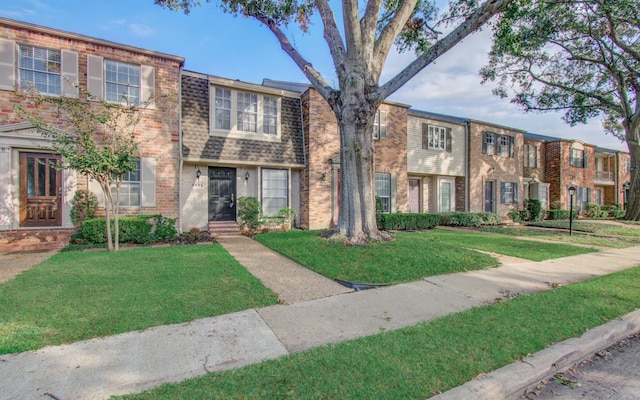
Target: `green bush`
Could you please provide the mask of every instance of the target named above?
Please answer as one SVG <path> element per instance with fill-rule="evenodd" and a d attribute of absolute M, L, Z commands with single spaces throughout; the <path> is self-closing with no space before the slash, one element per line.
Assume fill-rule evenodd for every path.
<path fill-rule="evenodd" d="M 440 216 L 436 214 L 418 213 L 396 213 L 392 214 L 381 214 L 381 229 L 386 230 L 425 230 L 434 228 L 439 225 Z"/>
<path fill-rule="evenodd" d="M 238 197 L 238 216 L 240 220 L 240 228 L 247 228 L 251 230 L 256 230 L 261 224 L 261 207 L 259 201 L 254 197 L 248 196 Z"/>
<path fill-rule="evenodd" d="M 625 213 L 625 211 L 621 209 L 621 205 L 619 204 L 616 204 L 612 205 L 604 205 L 600 206 L 601 210 L 606 213 L 606 217 L 613 218 L 620 218 L 624 217 Z"/>
<path fill-rule="evenodd" d="M 483 224 L 483 220 L 481 216 L 477 213 L 465 212 L 450 212 L 446 213 L 440 213 L 440 225 L 445 226 L 479 227 Z"/>
<path fill-rule="evenodd" d="M 119 218 L 119 243 L 130 243 L 143 244 L 168 240 L 177 237 L 177 232 L 175 226 L 175 219 L 166 218 L 161 215 L 141 215 L 137 216 L 124 216 Z M 106 243 L 107 240 L 105 218 L 97 218 L 84 221 L 82 225 L 82 234 L 85 240 L 91 243 Z M 114 219 L 110 220 L 112 232 L 114 227 Z"/>
<path fill-rule="evenodd" d="M 502 223 L 500 216 L 494 213 L 484 212 L 480 212 L 476 213 L 480 218 L 482 222 L 482 225 L 498 225 Z"/>
<path fill-rule="evenodd" d="M 563 207 L 562 201 L 556 200 L 550 203 L 550 210 L 561 210 Z"/>
<path fill-rule="evenodd" d="M 569 219 L 569 211 L 567 210 L 548 210 L 547 213 L 547 218 L 550 220 L 564 220 Z M 578 211 L 573 211 L 573 219 L 577 219 L 578 215 Z"/>
<path fill-rule="evenodd" d="M 607 218 L 609 213 L 607 211 L 603 210 L 601 206 L 595 203 L 587 203 L 586 206 L 585 216 L 589 218 L 600 219 L 602 219 Z"/>
<path fill-rule="evenodd" d="M 376 210 L 375 208 L 376 216 L 376 222 L 378 229 L 384 230 L 383 224 L 384 206 L 382 199 L 378 196 L 375 196 L 375 204 Z"/>
<path fill-rule="evenodd" d="M 86 190 L 77 190 L 71 202 L 70 218 L 74 226 L 79 227 L 86 220 L 96 218 L 97 214 L 98 206 L 97 196 L 93 192 Z"/>
<path fill-rule="evenodd" d="M 540 221 L 542 218 L 542 204 L 540 200 L 531 198 L 524 201 L 524 210 L 526 210 L 528 214 L 526 221 Z"/>

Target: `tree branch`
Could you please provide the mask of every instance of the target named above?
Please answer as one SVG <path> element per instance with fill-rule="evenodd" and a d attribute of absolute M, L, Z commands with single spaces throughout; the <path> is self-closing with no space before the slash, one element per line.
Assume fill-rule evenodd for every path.
<path fill-rule="evenodd" d="M 385 26 L 380 33 L 373 50 L 374 58 L 374 64 L 377 65 L 383 66 L 387 56 L 393 43 L 404 27 L 406 23 L 413 13 L 418 0 L 403 0 L 402 2 L 389 22 Z"/>

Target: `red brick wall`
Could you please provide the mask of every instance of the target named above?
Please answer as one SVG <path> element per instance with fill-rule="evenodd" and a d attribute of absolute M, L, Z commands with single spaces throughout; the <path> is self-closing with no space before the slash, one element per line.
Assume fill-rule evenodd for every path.
<path fill-rule="evenodd" d="M 122 48 L 110 47 L 107 42 L 84 40 L 77 35 L 61 33 L 58 36 L 54 30 L 34 31 L 18 27 L 0 26 L 0 37 L 12 40 L 19 44 L 26 44 L 56 49 L 64 49 L 78 52 L 79 87 L 86 89 L 87 79 L 87 55 L 96 55 L 125 62 L 151 66 L 155 67 L 156 101 L 156 108 L 147 110 L 136 130 L 136 135 L 140 141 L 140 156 L 156 158 L 156 208 L 141 208 L 135 213 L 160 213 L 172 218 L 178 217 L 179 213 L 178 191 L 179 143 L 179 82 L 181 63 L 179 59 L 132 48 Z M 24 122 L 14 113 L 14 106 L 27 104 L 13 91 L 0 90 L 0 122 L 7 123 Z M 44 114 L 50 122 L 56 122 L 55 110 L 45 107 Z M 79 186 L 86 187 L 86 179 L 80 179 Z"/>
<path fill-rule="evenodd" d="M 336 183 L 332 181 L 332 171 L 330 159 L 340 152 L 340 141 L 337 121 L 329 106 L 314 89 L 310 89 L 302 97 L 303 119 L 305 138 L 305 150 L 307 157 L 307 167 L 301 174 L 301 226 L 310 229 L 328 228 L 333 224 L 337 223 L 332 214 L 333 197 L 332 190 L 337 190 Z M 379 109 L 387 111 L 387 139 L 375 141 L 375 172 L 395 175 L 397 179 L 397 209 L 407 212 L 408 208 L 407 151 L 406 133 L 407 129 L 407 109 L 401 106 L 384 103 Z"/>

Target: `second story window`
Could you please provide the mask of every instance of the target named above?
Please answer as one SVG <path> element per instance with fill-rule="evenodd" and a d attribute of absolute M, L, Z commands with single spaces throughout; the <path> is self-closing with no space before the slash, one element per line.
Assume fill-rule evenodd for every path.
<path fill-rule="evenodd" d="M 280 98 L 256 93 L 239 91 L 218 87 L 212 87 L 213 97 L 212 113 L 213 117 L 212 125 L 213 131 L 225 136 L 229 133 L 242 134 L 262 134 L 270 137 L 278 136 L 281 122 L 279 118 L 280 110 Z"/>
<path fill-rule="evenodd" d="M 538 146 L 528 144 L 524 144 L 524 166 L 531 168 L 539 168 L 539 151 Z"/>
<path fill-rule="evenodd" d="M 374 140 L 386 140 L 386 123 L 387 115 L 386 111 L 376 111 L 374 123 L 373 136 Z"/>
<path fill-rule="evenodd" d="M 105 97 L 106 101 L 131 105 L 140 105 L 141 74 L 139 65 L 130 64 L 111 60 L 105 60 Z"/>
<path fill-rule="evenodd" d="M 494 155 L 502 157 L 507 157 L 514 158 L 514 137 L 507 135 L 500 135 L 495 133 L 489 132 L 483 132 L 483 137 L 482 146 L 483 154 Z"/>
<path fill-rule="evenodd" d="M 26 89 L 35 88 L 40 94 L 56 96 L 60 95 L 61 91 L 61 51 L 26 45 L 19 45 L 19 76 L 21 88 Z"/>
<path fill-rule="evenodd" d="M 570 160 L 570 165 L 574 167 L 582 168 L 586 168 L 586 162 L 585 151 L 581 149 L 577 149 L 573 148 L 571 149 Z"/>
<path fill-rule="evenodd" d="M 435 149 L 446 150 L 446 129 L 441 127 L 435 126 L 429 126 L 429 149 Z"/>

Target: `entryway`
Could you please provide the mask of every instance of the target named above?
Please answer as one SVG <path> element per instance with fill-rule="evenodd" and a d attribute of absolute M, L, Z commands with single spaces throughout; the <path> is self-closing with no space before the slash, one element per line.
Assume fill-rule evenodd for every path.
<path fill-rule="evenodd" d="M 224 221 L 236 221 L 236 169 L 232 168 L 209 167 L 208 171 L 209 181 L 208 198 L 209 196 L 208 215 L 208 220 L 217 222 Z"/>
<path fill-rule="evenodd" d="M 60 156 L 55 154 L 37 153 L 20 153 L 20 227 L 49 227 L 62 225 L 62 172 L 59 168 L 60 164 Z"/>

